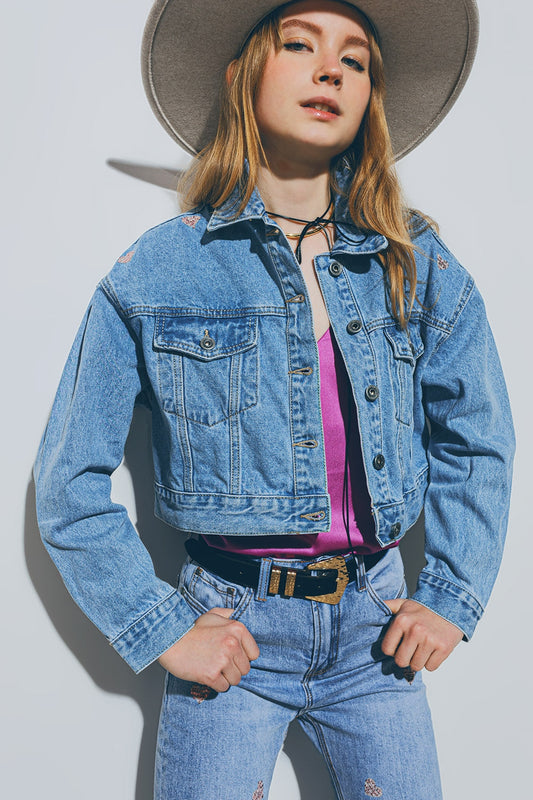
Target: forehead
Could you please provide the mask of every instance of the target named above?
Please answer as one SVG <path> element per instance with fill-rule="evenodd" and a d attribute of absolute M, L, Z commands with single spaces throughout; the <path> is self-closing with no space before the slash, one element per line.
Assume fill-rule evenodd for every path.
<path fill-rule="evenodd" d="M 364 17 L 355 7 L 350 4 L 336 0 L 297 0 L 294 2 L 288 3 L 280 9 L 279 18 L 282 23 L 293 18 L 319 16 L 323 19 L 332 18 L 336 18 L 344 23 L 355 23 L 356 26 L 364 28 Z"/>

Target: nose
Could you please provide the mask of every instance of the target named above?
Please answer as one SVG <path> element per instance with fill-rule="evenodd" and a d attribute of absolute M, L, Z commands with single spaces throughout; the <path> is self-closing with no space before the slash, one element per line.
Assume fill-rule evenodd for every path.
<path fill-rule="evenodd" d="M 321 66 L 316 70 L 315 77 L 315 81 L 319 83 L 326 83 L 333 86 L 340 86 L 342 82 L 343 73 L 340 65 L 337 59 L 332 58 L 324 60 Z"/>

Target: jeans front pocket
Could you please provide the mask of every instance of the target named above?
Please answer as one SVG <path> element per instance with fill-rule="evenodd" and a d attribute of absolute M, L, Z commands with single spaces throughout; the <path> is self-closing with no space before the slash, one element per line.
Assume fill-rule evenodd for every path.
<path fill-rule="evenodd" d="M 200 566 L 188 556 L 180 573 L 178 589 L 190 607 L 200 615 L 214 608 L 233 608 L 232 619 L 238 618 L 243 612 L 253 596 L 253 589 L 229 582 Z"/>
<path fill-rule="evenodd" d="M 383 612 L 388 616 L 392 616 L 392 612 L 384 601 L 408 596 L 402 559 L 398 546 L 390 549 L 374 567 L 367 572 L 366 576 L 367 592 L 368 596 L 378 607 Z"/>

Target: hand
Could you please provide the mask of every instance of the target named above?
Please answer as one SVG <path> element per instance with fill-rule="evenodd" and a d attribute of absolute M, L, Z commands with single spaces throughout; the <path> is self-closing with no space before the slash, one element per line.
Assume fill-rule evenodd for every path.
<path fill-rule="evenodd" d="M 386 655 L 393 656 L 397 666 L 404 668 L 410 667 L 414 671 L 419 671 L 424 667 L 431 672 L 438 668 L 462 639 L 464 633 L 456 626 L 421 604 L 409 599 L 393 599 L 385 602 L 395 616 L 391 622 L 381 644 L 382 650 Z"/>
<path fill-rule="evenodd" d="M 245 626 L 238 621 L 229 619 L 234 609 L 224 608 L 214 608 L 200 616 L 195 622 L 194 627 L 159 657 L 159 663 L 169 672 L 181 679 L 206 685 L 218 692 L 227 691 L 231 685 L 237 685 L 243 675 L 250 671 L 250 661 L 258 658 L 259 650 L 255 641 Z"/>

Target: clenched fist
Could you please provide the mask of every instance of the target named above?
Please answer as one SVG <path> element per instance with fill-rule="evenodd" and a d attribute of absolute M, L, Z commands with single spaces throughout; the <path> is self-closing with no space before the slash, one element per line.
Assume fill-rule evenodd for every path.
<path fill-rule="evenodd" d="M 193 628 L 159 657 L 158 661 L 167 670 L 178 678 L 208 686 L 218 692 L 225 692 L 232 685 L 237 685 L 241 679 L 250 669 L 250 662 L 259 656 L 259 650 L 254 639 L 245 626 L 238 621 L 229 619 L 233 610 L 226 608 L 214 608 L 197 618 Z"/>

